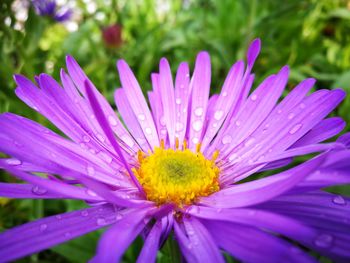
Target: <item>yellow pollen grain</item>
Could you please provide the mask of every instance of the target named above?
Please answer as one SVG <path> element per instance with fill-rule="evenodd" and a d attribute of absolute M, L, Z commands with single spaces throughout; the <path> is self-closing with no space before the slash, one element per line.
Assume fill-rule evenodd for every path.
<path fill-rule="evenodd" d="M 207 159 L 200 151 L 200 146 L 197 145 L 197 151 L 193 152 L 186 148 L 185 141 L 182 150 L 177 147 L 174 149 L 164 149 L 161 142 L 161 147 L 155 148 L 153 152 L 147 156 L 138 153 L 139 168 L 134 168 L 133 172 L 143 187 L 148 200 L 154 201 L 158 204 L 171 203 L 181 207 L 195 202 L 200 197 L 207 196 L 219 190 L 219 183 L 218 179 L 220 171 L 215 162 L 219 152 L 214 152 L 211 160 Z"/>

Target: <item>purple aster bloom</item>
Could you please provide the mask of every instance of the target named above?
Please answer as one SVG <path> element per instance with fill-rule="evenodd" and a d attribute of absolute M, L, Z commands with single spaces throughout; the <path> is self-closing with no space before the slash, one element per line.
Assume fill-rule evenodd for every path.
<path fill-rule="evenodd" d="M 72 10 L 66 8 L 58 7 L 55 0 L 32 0 L 33 5 L 35 10 L 38 15 L 43 16 L 47 16 L 52 18 L 58 22 L 64 22 L 70 19 L 70 18 L 72 14 Z"/>
<path fill-rule="evenodd" d="M 117 62 L 122 88 L 115 91 L 115 101 L 123 123 L 72 57 L 67 57 L 68 74 L 61 70 L 61 85 L 45 73 L 36 78 L 37 85 L 20 75 L 14 76 L 17 86 L 16 93 L 24 102 L 47 118 L 67 136 L 63 137 L 33 121 L 10 113 L 0 114 L 0 151 L 12 157 L 0 160 L 0 166 L 27 184 L 0 183 L 0 196 L 14 198 L 79 199 L 89 204 L 89 208 L 40 219 L 0 233 L 0 257 L 2 261 L 10 261 L 42 250 L 103 227 L 108 227 L 99 242 L 93 262 L 117 262 L 138 234 L 144 236 L 144 244 L 137 262 L 154 262 L 159 249 L 167 238 L 175 238 L 187 262 L 223 262 L 222 250 L 245 262 L 316 262 L 305 247 L 335 260 L 350 261 L 350 199 L 323 191 L 328 186 L 349 183 L 350 179 L 350 134 L 345 134 L 335 142 L 324 142 L 340 132 L 345 127 L 342 118 L 326 116 L 345 98 L 343 90 L 320 90 L 309 93 L 315 81 L 311 79 L 304 80 L 283 99 L 279 100 L 287 82 L 289 69 L 285 66 L 276 74 L 267 78 L 251 93 L 254 76 L 251 71 L 260 50 L 260 41 L 255 39 L 249 48 L 246 67 L 243 61 L 236 62 L 229 72 L 220 93 L 209 97 L 211 71 L 209 54 L 200 51 L 191 78 L 187 63 L 180 63 L 174 82 L 167 59 L 161 59 L 158 73 L 152 74 L 153 91 L 148 92 L 150 110 L 137 81 L 128 65 L 122 60 Z M 292 162 L 293 157 L 311 153 L 320 153 L 305 163 L 267 177 L 247 182 L 238 182 L 255 173 L 284 166 Z M 47 176 L 37 176 L 38 172 Z"/>

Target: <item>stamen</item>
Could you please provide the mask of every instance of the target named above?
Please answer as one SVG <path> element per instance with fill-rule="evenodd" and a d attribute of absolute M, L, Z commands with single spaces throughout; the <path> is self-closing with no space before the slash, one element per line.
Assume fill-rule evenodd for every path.
<path fill-rule="evenodd" d="M 160 146 L 163 150 L 165 148 L 165 144 L 164 139 L 161 139 L 160 144 Z"/>
<path fill-rule="evenodd" d="M 196 152 L 199 153 L 201 148 L 201 143 L 198 143 L 196 146 Z"/>
<path fill-rule="evenodd" d="M 175 147 L 177 151 L 179 148 L 179 141 L 178 137 L 176 137 L 175 142 Z"/>
<path fill-rule="evenodd" d="M 187 141 L 185 138 L 183 141 L 183 150 L 187 149 L 187 144 L 188 146 Z"/>

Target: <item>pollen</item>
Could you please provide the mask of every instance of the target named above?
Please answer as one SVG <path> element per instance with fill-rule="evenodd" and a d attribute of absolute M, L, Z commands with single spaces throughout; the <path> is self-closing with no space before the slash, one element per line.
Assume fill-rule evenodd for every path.
<path fill-rule="evenodd" d="M 207 196 L 220 190 L 218 178 L 220 171 L 216 164 L 216 159 L 218 156 L 218 152 L 215 152 L 211 158 L 207 159 L 200 151 L 200 145 L 197 145 L 195 153 L 187 148 L 187 144 L 185 141 L 181 150 L 177 140 L 175 149 L 165 149 L 163 143 L 151 153 L 146 155 L 141 152 L 137 155 L 139 163 L 139 167 L 132 170 L 144 189 L 147 199 L 155 202 L 159 205 L 167 203 L 172 203 L 179 207 L 191 204 L 197 201 L 201 197 Z"/>

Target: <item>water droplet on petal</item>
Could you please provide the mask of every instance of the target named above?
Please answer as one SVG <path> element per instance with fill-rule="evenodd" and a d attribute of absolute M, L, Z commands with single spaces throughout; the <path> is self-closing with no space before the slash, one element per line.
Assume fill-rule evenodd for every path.
<path fill-rule="evenodd" d="M 69 232 L 67 232 L 63 235 L 67 238 L 69 238 L 71 235 L 71 233 Z"/>
<path fill-rule="evenodd" d="M 87 210 L 83 210 L 82 212 L 81 210 L 81 214 L 83 217 L 87 217 L 88 215 L 88 211 Z"/>
<path fill-rule="evenodd" d="M 216 120 L 220 120 L 223 116 L 224 112 L 225 111 L 219 110 L 215 112 L 214 117 Z"/>
<path fill-rule="evenodd" d="M 115 118 L 111 115 L 109 117 L 108 115 L 108 120 L 111 126 L 116 126 L 117 124 L 117 122 Z"/>
<path fill-rule="evenodd" d="M 250 138 L 245 142 L 245 146 L 247 147 L 252 145 L 255 141 L 255 139 L 256 138 L 252 137 Z"/>
<path fill-rule="evenodd" d="M 297 124 L 291 128 L 289 132 L 291 134 L 295 134 L 299 129 L 300 131 L 300 129 L 302 126 L 302 124 L 298 123 L 300 124 Z"/>
<path fill-rule="evenodd" d="M 232 161 L 234 160 L 239 156 L 235 153 L 233 153 L 233 154 L 229 156 L 229 161 Z"/>
<path fill-rule="evenodd" d="M 48 225 L 47 227 L 47 224 L 41 224 L 39 227 L 40 231 L 43 232 L 47 229 Z"/>
<path fill-rule="evenodd" d="M 223 92 L 222 95 L 224 97 L 228 96 L 227 95 L 227 92 Z"/>
<path fill-rule="evenodd" d="M 134 144 L 133 140 L 127 135 L 122 136 L 121 138 L 126 144 L 127 145 L 130 147 L 132 147 Z"/>
<path fill-rule="evenodd" d="M 195 137 L 192 139 L 192 141 L 195 145 L 196 144 L 199 142 L 199 139 Z"/>
<path fill-rule="evenodd" d="M 91 196 L 96 197 L 97 195 L 95 192 L 89 189 L 87 189 L 86 193 Z"/>
<path fill-rule="evenodd" d="M 85 142 L 89 142 L 90 140 L 90 138 L 88 136 L 84 135 L 83 138 L 84 143 Z"/>
<path fill-rule="evenodd" d="M 182 131 L 184 126 L 181 122 L 177 122 L 176 125 L 176 131 Z"/>
<path fill-rule="evenodd" d="M 151 128 L 148 127 L 146 128 L 145 129 L 146 134 L 151 134 L 152 132 Z"/>
<path fill-rule="evenodd" d="M 229 135 L 225 135 L 222 139 L 222 143 L 225 144 L 231 143 L 232 139 L 233 138 Z"/>
<path fill-rule="evenodd" d="M 176 104 L 180 105 L 182 101 L 181 98 L 176 98 L 176 102 L 175 100 Z"/>
<path fill-rule="evenodd" d="M 334 197 L 333 197 L 332 201 L 334 204 L 341 205 L 346 205 L 346 201 L 342 196 L 338 195 Z"/>
<path fill-rule="evenodd" d="M 160 120 L 160 124 L 163 126 L 167 125 L 166 124 L 164 116 L 161 116 L 159 122 Z"/>
<path fill-rule="evenodd" d="M 236 122 L 235 120 L 235 125 L 238 126 L 240 126 L 241 123 L 238 119 Z"/>
<path fill-rule="evenodd" d="M 96 223 L 97 225 L 102 226 L 108 224 L 105 218 L 101 217 L 99 217 L 98 219 L 97 217 Z"/>
<path fill-rule="evenodd" d="M 334 238 L 330 235 L 328 234 L 322 234 L 318 236 L 317 237 L 314 241 L 315 245 L 321 248 L 327 248 L 331 246 Z"/>
<path fill-rule="evenodd" d="M 282 110 L 278 110 L 277 113 L 277 114 L 281 114 L 282 112 Z"/>
<path fill-rule="evenodd" d="M 123 215 L 120 213 L 119 212 L 116 216 L 116 220 L 119 220 L 123 218 Z"/>
<path fill-rule="evenodd" d="M 197 116 L 201 116 L 203 113 L 203 108 L 201 107 L 197 107 L 199 108 L 195 109 L 194 114 Z"/>
<path fill-rule="evenodd" d="M 301 109 L 303 109 L 307 106 L 303 103 L 301 103 L 300 106 Z"/>
<path fill-rule="evenodd" d="M 55 215 L 56 219 L 60 220 L 61 218 L 62 220 L 62 216 L 60 215 L 56 215 L 56 217 Z"/>
<path fill-rule="evenodd" d="M 105 140 L 104 136 L 98 133 L 97 135 L 96 133 L 96 137 L 97 137 L 99 141 L 104 142 Z"/>
<path fill-rule="evenodd" d="M 194 121 L 192 125 L 193 129 L 196 131 L 200 131 L 203 125 L 202 121 L 200 120 L 196 120 L 198 121 Z"/>
<path fill-rule="evenodd" d="M 12 165 L 21 165 L 22 163 L 20 160 L 16 159 L 7 159 L 6 162 L 7 164 Z"/>
<path fill-rule="evenodd" d="M 143 114 L 139 114 L 138 117 L 139 120 L 144 121 L 145 119 L 145 115 Z"/>
<path fill-rule="evenodd" d="M 91 166 L 87 166 L 87 172 L 89 176 L 93 176 L 95 173 L 95 169 Z"/>
<path fill-rule="evenodd" d="M 251 99 L 252 101 L 256 101 L 257 99 L 257 95 L 256 94 L 252 94 Z"/>
<path fill-rule="evenodd" d="M 288 115 L 288 119 L 290 119 L 294 118 L 295 114 L 293 113 L 289 113 Z"/>
<path fill-rule="evenodd" d="M 32 192 L 37 195 L 42 195 L 48 192 L 47 191 L 47 190 L 36 185 L 34 187 L 33 185 Z"/>

